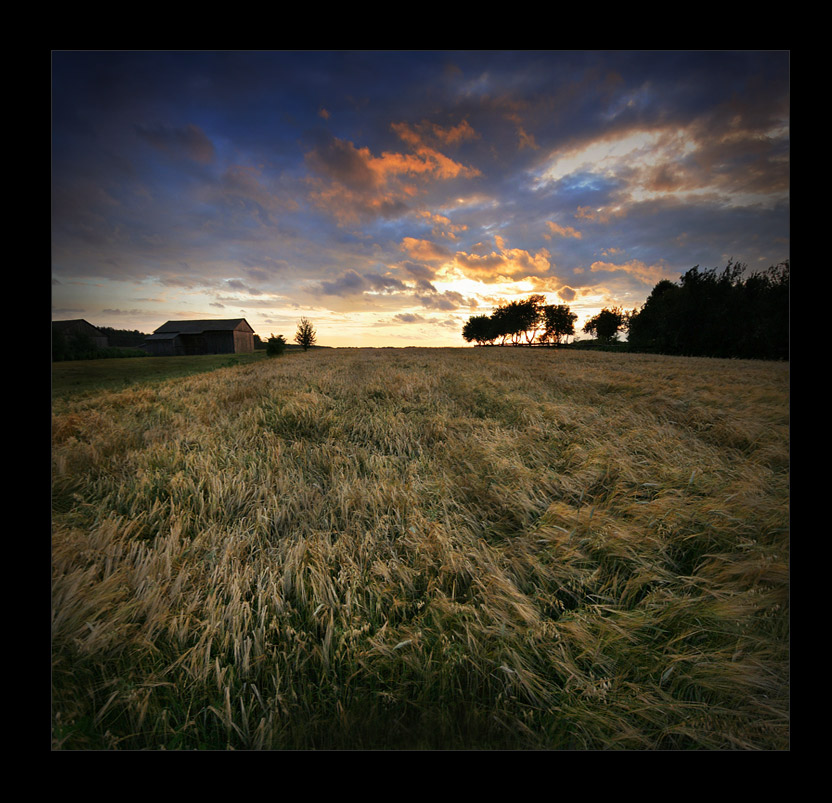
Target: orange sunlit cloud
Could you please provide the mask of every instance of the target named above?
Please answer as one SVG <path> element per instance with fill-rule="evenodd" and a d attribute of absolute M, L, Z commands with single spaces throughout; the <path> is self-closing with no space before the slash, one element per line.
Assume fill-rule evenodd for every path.
<path fill-rule="evenodd" d="M 479 136 L 467 121 L 463 120 L 457 126 L 445 127 L 425 121 L 411 126 L 405 123 L 394 123 L 391 127 L 402 140 L 418 151 L 425 148 L 430 150 L 427 140 L 433 139 L 444 145 L 456 145 L 467 140 L 477 139 Z"/>
<path fill-rule="evenodd" d="M 424 143 L 421 134 L 405 124 L 395 124 L 391 127 L 413 151 L 409 153 L 385 151 L 379 156 L 374 156 L 368 147 L 357 147 L 351 142 L 334 138 L 308 152 L 306 156 L 307 163 L 319 177 L 311 182 L 311 198 L 317 206 L 327 209 L 335 218 L 345 222 L 354 222 L 363 217 L 372 216 L 387 216 L 404 211 L 409 200 L 419 192 L 418 187 L 404 180 L 443 181 L 458 178 L 471 178 L 480 174 L 478 169 L 469 167 L 456 161 Z"/>
<path fill-rule="evenodd" d="M 545 234 L 544 235 L 547 239 L 551 239 L 552 234 L 558 235 L 564 237 L 571 237 L 577 239 L 582 239 L 582 233 L 571 226 L 562 226 L 551 221 L 546 221 L 546 224 L 551 233 Z"/>
<path fill-rule="evenodd" d="M 446 216 L 432 213 L 426 209 L 417 213 L 417 216 L 429 221 L 433 227 L 432 232 L 434 236 L 453 240 L 468 229 L 467 224 L 455 224 Z"/>
<path fill-rule="evenodd" d="M 410 237 L 406 237 L 402 239 L 401 248 L 413 258 L 420 261 L 429 262 L 443 261 L 452 257 L 451 252 L 443 246 L 434 243 L 428 240 Z"/>
<path fill-rule="evenodd" d="M 497 249 L 484 253 L 457 251 L 447 269 L 455 269 L 465 277 L 487 283 L 496 283 L 528 276 L 548 273 L 551 267 L 550 254 L 545 248 L 533 253 L 524 249 L 507 247 L 503 239 L 497 235 L 495 242 Z"/>
<path fill-rule="evenodd" d="M 536 293 L 557 294 L 561 302 L 566 303 L 570 303 L 578 299 L 583 291 L 572 287 L 561 279 L 557 277 L 529 277 L 530 290 Z"/>

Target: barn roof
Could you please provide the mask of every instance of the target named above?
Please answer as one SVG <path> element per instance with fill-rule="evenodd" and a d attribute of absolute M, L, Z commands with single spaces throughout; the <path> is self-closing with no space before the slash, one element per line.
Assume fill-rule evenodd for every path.
<path fill-rule="evenodd" d="M 157 335 L 197 334 L 208 331 L 231 331 L 238 330 L 252 332 L 254 331 L 244 318 L 237 319 L 226 319 L 175 321 L 169 321 L 156 329 L 151 337 L 158 339 Z"/>
<path fill-rule="evenodd" d="M 94 330 L 97 334 L 101 335 L 103 334 L 99 329 L 83 319 L 74 319 L 70 320 L 52 321 L 52 330 L 64 331 L 84 328 L 85 329 Z"/>

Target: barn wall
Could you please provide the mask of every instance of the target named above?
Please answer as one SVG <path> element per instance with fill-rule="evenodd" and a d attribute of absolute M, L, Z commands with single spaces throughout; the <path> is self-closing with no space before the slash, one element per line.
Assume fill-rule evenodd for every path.
<path fill-rule="evenodd" d="M 254 347 L 253 333 L 245 331 L 236 330 L 233 332 L 234 340 L 234 344 L 233 345 L 235 353 L 253 353 Z"/>
<path fill-rule="evenodd" d="M 145 348 L 152 356 L 173 356 L 178 353 L 176 348 L 177 340 L 167 340 L 151 341 L 153 340 L 145 342 Z"/>
<path fill-rule="evenodd" d="M 232 332 L 214 331 L 204 332 L 204 346 L 206 350 L 204 353 L 217 354 L 225 354 L 234 353 L 234 338 Z"/>
<path fill-rule="evenodd" d="M 233 354 L 235 342 L 232 332 L 208 331 L 197 334 L 182 333 L 175 339 L 180 345 L 179 353 L 186 355 Z"/>

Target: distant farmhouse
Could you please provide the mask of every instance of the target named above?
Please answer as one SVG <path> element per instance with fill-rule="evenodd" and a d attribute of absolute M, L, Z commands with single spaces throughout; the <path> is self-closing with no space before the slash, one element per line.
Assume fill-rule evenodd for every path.
<path fill-rule="evenodd" d="M 60 338 L 67 342 L 85 341 L 95 348 L 108 348 L 108 337 L 97 328 L 83 319 L 74 320 L 52 321 L 52 331 L 53 339 Z"/>
<path fill-rule="evenodd" d="M 169 321 L 154 331 L 145 341 L 145 348 L 149 354 L 157 356 L 250 353 L 254 351 L 254 331 L 245 319 Z"/>

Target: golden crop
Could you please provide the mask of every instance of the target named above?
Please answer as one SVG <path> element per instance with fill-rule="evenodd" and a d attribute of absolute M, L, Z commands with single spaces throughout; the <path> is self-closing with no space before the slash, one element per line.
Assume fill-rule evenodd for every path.
<path fill-rule="evenodd" d="M 162 383 L 56 402 L 53 410 L 52 655 L 54 749 L 508 748 L 543 749 L 788 749 L 789 378 L 787 364 L 555 350 L 469 348 L 324 350 L 300 353 Z"/>

